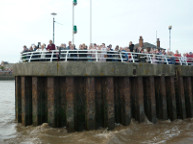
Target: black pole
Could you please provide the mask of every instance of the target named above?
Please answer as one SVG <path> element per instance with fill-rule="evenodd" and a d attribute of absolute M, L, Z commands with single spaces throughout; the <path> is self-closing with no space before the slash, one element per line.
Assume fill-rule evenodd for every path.
<path fill-rule="evenodd" d="M 169 46 L 171 52 L 171 28 L 169 31 Z"/>
<path fill-rule="evenodd" d="M 53 16 L 53 45 L 55 43 L 54 40 L 55 40 L 54 38 L 55 32 L 54 34 L 55 30 L 55 20 Z"/>

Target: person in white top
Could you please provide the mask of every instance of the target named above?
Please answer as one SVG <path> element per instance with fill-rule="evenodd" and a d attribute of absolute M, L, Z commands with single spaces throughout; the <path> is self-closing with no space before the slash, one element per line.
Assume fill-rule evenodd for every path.
<path fill-rule="evenodd" d="M 105 43 L 102 43 L 102 45 L 100 47 L 101 52 L 99 61 L 104 62 L 106 61 L 107 51 L 107 47 L 106 49 Z"/>
<path fill-rule="evenodd" d="M 40 48 L 36 50 L 36 52 L 40 52 L 41 54 L 41 59 L 44 59 L 46 55 L 46 52 L 48 52 L 45 47 L 45 44 L 42 44 Z"/>

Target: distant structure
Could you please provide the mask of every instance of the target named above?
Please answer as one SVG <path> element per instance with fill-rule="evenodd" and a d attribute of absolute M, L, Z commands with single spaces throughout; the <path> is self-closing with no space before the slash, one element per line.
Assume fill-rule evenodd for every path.
<path fill-rule="evenodd" d="M 161 48 L 160 44 L 160 40 L 161 39 L 157 38 L 157 45 L 156 45 L 146 42 L 143 41 L 143 37 L 141 36 L 140 35 L 139 42 L 140 43 L 135 44 L 134 48 L 136 49 L 136 48 L 140 47 L 144 49 L 148 49 L 146 50 L 150 49 L 154 49 L 165 50 L 164 48 Z"/>
<path fill-rule="evenodd" d="M 2 61 L 0 65 L 0 66 L 4 68 L 4 69 L 11 70 L 13 69 L 13 65 L 15 64 L 11 63 L 10 63 L 6 61 Z"/>

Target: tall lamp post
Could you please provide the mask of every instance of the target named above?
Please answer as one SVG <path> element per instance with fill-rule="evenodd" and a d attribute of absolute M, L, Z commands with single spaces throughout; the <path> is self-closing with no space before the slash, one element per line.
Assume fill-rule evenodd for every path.
<path fill-rule="evenodd" d="M 72 44 L 74 44 L 74 34 L 78 33 L 77 32 L 77 27 L 78 26 L 74 25 L 74 8 L 77 4 L 77 0 L 73 0 L 72 7 Z"/>
<path fill-rule="evenodd" d="M 168 25 L 169 33 L 169 49 L 171 52 L 171 35 L 172 25 L 170 25 L 169 27 Z"/>
<path fill-rule="evenodd" d="M 55 16 L 58 14 L 56 13 L 55 14 L 54 12 L 50 14 L 53 16 L 53 43 L 56 43 L 54 42 L 55 40 Z"/>
<path fill-rule="evenodd" d="M 92 0 L 90 0 L 90 44 L 92 44 Z"/>

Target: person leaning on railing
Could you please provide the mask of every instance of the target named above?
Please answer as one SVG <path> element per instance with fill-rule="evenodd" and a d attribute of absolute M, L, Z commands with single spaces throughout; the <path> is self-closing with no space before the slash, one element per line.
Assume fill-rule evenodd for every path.
<path fill-rule="evenodd" d="M 87 61 L 87 50 L 86 52 L 87 49 L 84 44 L 80 44 L 79 47 L 79 52 L 78 50 L 79 56 L 79 60 L 83 61 Z"/>
<path fill-rule="evenodd" d="M 76 49 L 74 44 L 71 44 L 69 53 L 69 57 L 68 60 L 71 61 L 77 61 L 77 49 Z M 73 51 L 72 52 L 72 50 L 73 50 Z"/>
<path fill-rule="evenodd" d="M 36 50 L 36 52 L 39 52 L 40 56 L 41 59 L 45 59 L 47 50 L 46 51 L 45 44 L 42 44 L 41 47 Z"/>
<path fill-rule="evenodd" d="M 173 52 L 168 50 L 166 55 L 167 57 L 168 63 L 171 64 L 175 64 L 175 60 L 174 53 Z"/>
<path fill-rule="evenodd" d="M 23 46 L 23 51 L 21 52 L 22 56 L 22 60 L 23 62 L 27 61 L 28 57 L 29 57 L 28 54 L 24 54 L 27 52 L 29 52 L 29 51 L 26 45 Z"/>
<path fill-rule="evenodd" d="M 193 65 L 193 53 L 191 52 L 188 53 L 184 56 L 186 56 L 188 65 Z"/>
<path fill-rule="evenodd" d="M 181 55 L 177 49 L 175 55 L 174 53 L 175 58 L 175 62 L 176 64 L 180 64 L 180 60 L 179 60 L 181 57 Z"/>
<path fill-rule="evenodd" d="M 52 40 L 49 40 L 49 43 L 46 49 L 48 52 L 46 56 L 48 58 L 52 57 L 51 56 L 51 51 L 56 49 L 55 44 L 53 44 Z"/>
<path fill-rule="evenodd" d="M 50 52 L 51 50 L 55 50 L 56 49 L 55 44 L 53 44 L 52 40 L 50 40 L 48 45 L 46 49 Z"/>

